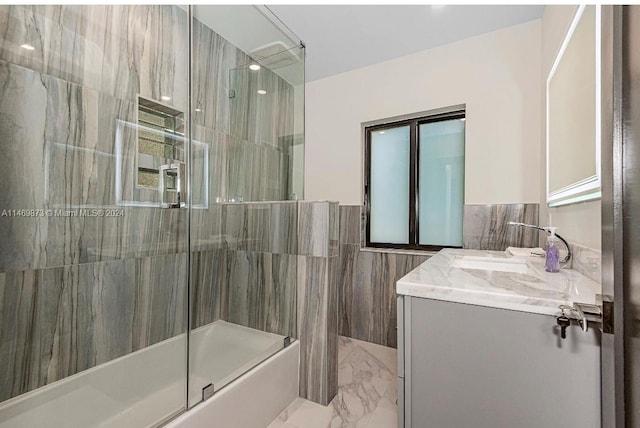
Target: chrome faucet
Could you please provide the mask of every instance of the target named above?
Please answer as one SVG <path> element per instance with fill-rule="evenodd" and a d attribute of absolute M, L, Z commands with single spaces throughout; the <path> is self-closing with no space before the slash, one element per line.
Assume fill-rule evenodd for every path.
<path fill-rule="evenodd" d="M 547 228 L 534 225 L 516 222 L 508 222 L 507 224 L 511 226 L 515 226 L 524 227 L 535 229 L 546 232 L 551 234 L 551 230 Z M 567 255 L 559 262 L 564 265 L 570 261 L 572 255 L 570 247 L 566 240 L 561 236 L 557 233 L 554 235 L 563 242 L 567 249 Z"/>

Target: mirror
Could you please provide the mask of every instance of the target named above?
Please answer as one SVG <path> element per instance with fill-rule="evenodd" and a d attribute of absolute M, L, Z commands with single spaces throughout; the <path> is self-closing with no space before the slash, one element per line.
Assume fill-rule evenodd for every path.
<path fill-rule="evenodd" d="M 600 8 L 596 6 L 583 6 L 578 8 L 547 79 L 546 133 L 547 147 L 547 204 L 551 207 L 600 198 L 600 23 Z"/>

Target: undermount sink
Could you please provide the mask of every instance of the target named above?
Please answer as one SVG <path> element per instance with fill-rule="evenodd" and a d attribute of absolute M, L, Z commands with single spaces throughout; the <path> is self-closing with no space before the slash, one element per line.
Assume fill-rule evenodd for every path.
<path fill-rule="evenodd" d="M 456 268 L 504 272 L 521 273 L 526 273 L 528 269 L 528 266 L 525 260 L 514 258 L 497 258 L 489 257 L 467 256 L 456 256 L 450 266 Z"/>

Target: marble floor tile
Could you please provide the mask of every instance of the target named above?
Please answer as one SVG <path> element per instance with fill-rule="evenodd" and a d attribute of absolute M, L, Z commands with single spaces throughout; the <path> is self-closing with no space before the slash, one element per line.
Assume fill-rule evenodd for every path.
<path fill-rule="evenodd" d="M 343 336 L 339 336 L 338 349 L 338 365 L 353 351 L 354 346 L 353 339 Z"/>
<path fill-rule="evenodd" d="M 354 346 L 360 347 L 372 355 L 388 369 L 395 377 L 397 374 L 397 349 L 380 345 L 373 343 L 354 339 L 350 339 Z"/>
<path fill-rule="evenodd" d="M 327 407 L 300 398 L 293 402 L 268 428 L 343 428 L 393 428 L 397 426 L 397 406 L 396 349 L 340 336 L 338 351 L 339 370 L 338 379 L 338 394 Z"/>

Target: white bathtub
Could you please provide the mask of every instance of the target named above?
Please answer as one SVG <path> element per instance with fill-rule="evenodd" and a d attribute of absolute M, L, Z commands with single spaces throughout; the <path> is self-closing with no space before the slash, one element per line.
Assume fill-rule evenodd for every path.
<path fill-rule="evenodd" d="M 125 428 L 152 426 L 175 415 L 184 409 L 186 392 L 185 371 L 186 350 L 185 335 L 180 335 L 6 401 L 0 404 L 0 428 L 48 427 L 83 428 L 96 426 Z M 212 383 L 216 392 L 240 375 L 278 351 L 283 345 L 284 337 L 221 321 L 217 321 L 193 331 L 190 338 L 191 353 L 189 386 L 191 407 L 200 400 L 202 387 Z M 295 376 L 295 395 L 291 399 L 290 386 L 283 389 L 283 405 L 274 404 L 277 408 L 262 413 L 269 416 L 275 412 L 274 418 L 297 394 L 297 378 L 299 345 L 295 344 L 250 372 L 268 374 L 274 370 L 287 373 L 286 380 L 292 384 Z M 204 408 L 215 406 L 220 397 L 228 401 L 230 395 L 237 394 L 235 382 L 181 417 L 171 425 L 188 423 L 190 412 L 202 416 Z M 240 384 L 246 384 L 251 375 L 242 377 Z M 292 354 L 297 355 L 293 363 Z"/>

